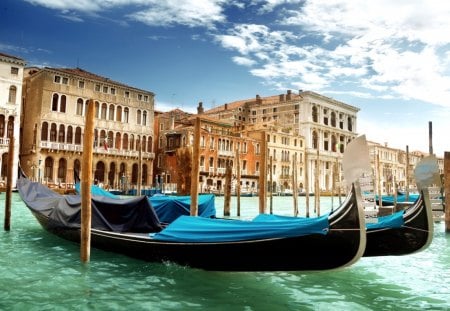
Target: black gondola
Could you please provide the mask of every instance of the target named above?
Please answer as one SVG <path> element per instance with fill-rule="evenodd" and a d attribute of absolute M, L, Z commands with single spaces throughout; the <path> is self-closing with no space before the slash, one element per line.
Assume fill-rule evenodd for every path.
<path fill-rule="evenodd" d="M 374 256 L 401 255 L 405 255 L 414 253 L 423 250 L 429 246 L 433 237 L 433 217 L 428 195 L 428 191 L 424 190 L 413 205 L 404 210 L 391 215 L 380 218 L 379 223 L 373 224 L 367 224 L 367 242 L 366 249 L 363 256 L 367 257 Z M 383 222 L 385 218 L 388 222 Z"/>
<path fill-rule="evenodd" d="M 92 218 L 91 243 L 93 247 L 126 255 L 151 262 L 172 262 L 182 265 L 208 270 L 231 271 L 285 271 L 328 270 L 347 266 L 357 261 L 365 251 L 366 237 L 363 213 L 358 192 L 353 187 L 342 206 L 329 215 L 320 218 L 304 220 L 298 219 L 269 223 L 249 221 L 235 221 L 183 216 L 164 228 L 145 196 L 122 200 L 92 197 Z M 20 196 L 44 229 L 65 239 L 76 242 L 80 242 L 80 229 L 81 197 L 77 195 L 67 196 L 57 194 L 43 185 L 21 177 L 17 183 Z M 212 230 L 202 235 L 197 229 L 206 221 Z M 211 232 L 223 233 L 216 241 L 211 237 Z M 237 238 L 232 235 L 238 231 L 250 234 Z M 181 234 L 178 238 L 172 234 L 181 228 Z M 187 227 L 180 227 L 179 222 L 187 222 Z M 238 224 L 238 229 L 233 228 L 234 224 Z"/>

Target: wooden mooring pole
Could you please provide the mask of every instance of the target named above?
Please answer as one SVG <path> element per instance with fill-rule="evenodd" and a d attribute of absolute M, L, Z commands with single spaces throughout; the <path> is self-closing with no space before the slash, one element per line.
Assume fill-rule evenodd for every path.
<path fill-rule="evenodd" d="M 292 178 L 293 190 L 292 188 L 293 194 L 293 204 L 294 216 L 297 217 L 299 212 L 298 209 L 298 189 L 297 162 L 297 155 L 296 152 L 293 156 L 293 157 L 292 174 L 293 172 Z"/>
<path fill-rule="evenodd" d="M 310 192 L 309 181 L 310 176 L 309 171 L 309 161 L 307 153 L 307 151 L 305 151 L 304 158 L 304 169 L 305 173 L 304 177 L 305 187 L 305 214 L 308 219 L 310 217 L 309 208 L 309 190 Z"/>
<path fill-rule="evenodd" d="M 230 206 L 231 202 L 231 185 L 232 169 L 231 164 L 227 160 L 226 166 L 225 179 L 224 200 L 224 216 L 230 216 L 231 214 L 231 210 Z"/>
<path fill-rule="evenodd" d="M 445 231 L 450 234 L 450 152 L 444 152 L 444 186 L 445 208 Z"/>
<path fill-rule="evenodd" d="M 239 145 L 237 149 L 236 147 L 236 176 L 237 180 L 236 185 L 236 195 L 237 203 L 236 201 L 237 207 L 237 216 L 240 217 L 240 206 L 241 186 L 241 177 L 240 158 L 240 154 L 239 150 L 240 146 Z"/>
<path fill-rule="evenodd" d="M 10 138 L 9 145 L 8 156 L 7 175 L 6 188 L 5 209 L 4 230 L 6 231 L 10 231 L 10 226 L 11 220 L 10 222 L 11 214 L 11 208 L 12 186 L 12 175 L 13 171 L 14 151 L 14 138 L 12 135 Z"/>
<path fill-rule="evenodd" d="M 433 150 L 432 135 L 433 137 L 432 132 L 432 123 L 433 122 L 429 121 L 429 154 L 432 155 L 433 155 Z"/>
<path fill-rule="evenodd" d="M 200 151 L 200 144 L 201 126 L 201 122 L 200 117 L 196 117 L 195 121 L 193 146 L 192 161 L 191 183 L 191 187 L 190 192 L 191 196 L 190 215 L 193 216 L 198 216 L 198 191 L 199 177 L 200 155 L 199 157 Z"/>
<path fill-rule="evenodd" d="M 263 130 L 261 133 L 261 155 L 260 159 L 259 192 L 259 213 L 262 214 L 266 212 L 267 192 L 267 141 L 266 134 Z"/>
<path fill-rule="evenodd" d="M 90 258 L 91 218 L 91 185 L 93 177 L 92 167 L 93 161 L 94 128 L 94 120 L 95 108 L 94 101 L 91 99 L 88 104 L 88 109 L 85 124 L 83 150 L 82 158 L 81 189 L 81 198 L 82 202 L 81 211 L 81 229 L 80 252 L 80 257 L 82 262 L 85 263 L 89 262 Z"/>
<path fill-rule="evenodd" d="M 269 196 L 269 206 L 270 214 L 273 214 L 273 159 L 271 155 L 269 158 L 269 191 L 270 189 Z"/>

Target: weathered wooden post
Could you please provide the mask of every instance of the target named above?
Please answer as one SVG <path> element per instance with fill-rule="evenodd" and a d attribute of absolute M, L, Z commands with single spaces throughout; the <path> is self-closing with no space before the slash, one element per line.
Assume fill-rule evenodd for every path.
<path fill-rule="evenodd" d="M 432 135 L 433 137 L 432 132 L 432 123 L 433 122 L 429 121 L 429 154 L 432 155 L 433 155 L 433 150 Z"/>
<path fill-rule="evenodd" d="M 140 196 L 141 194 L 142 176 L 142 146 L 140 141 L 139 151 L 138 168 L 138 173 L 137 190 L 137 194 L 135 195 Z"/>
<path fill-rule="evenodd" d="M 318 217 L 319 215 L 320 217 L 320 186 L 319 182 L 320 172 L 320 167 L 319 162 L 320 158 L 319 147 L 317 149 L 317 158 L 315 168 L 315 211 Z"/>
<path fill-rule="evenodd" d="M 240 162 L 240 158 L 239 147 L 237 147 L 236 150 L 236 169 L 237 183 L 236 185 L 237 213 L 238 218 L 240 215 L 240 206 L 241 186 L 241 175 Z"/>
<path fill-rule="evenodd" d="M 405 174 L 406 180 L 405 186 L 406 190 L 405 202 L 408 202 L 409 200 L 409 147 L 410 146 L 406 145 L 406 170 Z"/>
<path fill-rule="evenodd" d="M 378 203 L 381 208 L 382 205 L 382 198 L 381 183 L 381 179 L 380 164 L 379 155 L 377 152 L 376 156 L 376 160 L 377 174 L 377 180 L 378 198 Z"/>
<path fill-rule="evenodd" d="M 447 233 L 450 233 L 450 152 L 444 152 L 444 185 L 445 207 L 445 229 Z"/>
<path fill-rule="evenodd" d="M 225 181 L 224 200 L 224 216 L 230 216 L 231 212 L 230 212 L 231 192 L 231 181 L 232 169 L 231 165 L 229 161 L 228 160 L 226 164 Z"/>
<path fill-rule="evenodd" d="M 298 193 L 297 170 L 297 156 L 296 152 L 293 156 L 293 161 L 292 170 L 293 174 L 292 179 L 293 189 L 293 200 L 294 216 L 297 217 L 298 215 Z"/>
<path fill-rule="evenodd" d="M 14 151 L 14 137 L 13 135 L 10 137 L 8 154 L 7 175 L 6 188 L 5 209 L 4 230 L 6 231 L 10 231 L 11 206 L 12 188 L 12 175 L 13 171 Z"/>
<path fill-rule="evenodd" d="M 191 196 L 190 215 L 193 216 L 198 216 L 198 191 L 200 158 L 199 153 L 200 155 L 200 144 L 201 126 L 201 122 L 200 117 L 196 117 L 194 131 L 193 153 L 192 158 L 191 186 L 190 192 Z"/>
<path fill-rule="evenodd" d="M 309 162 L 307 151 L 305 151 L 304 160 L 305 169 L 304 167 L 305 175 L 305 206 L 306 212 L 305 210 L 306 217 L 310 218 L 309 207 L 309 190 L 310 192 L 309 185 L 309 165 L 308 160 Z"/>
<path fill-rule="evenodd" d="M 267 145 L 266 134 L 263 130 L 261 133 L 261 161 L 260 165 L 259 186 L 259 213 L 262 214 L 266 212 L 267 190 Z"/>
<path fill-rule="evenodd" d="M 90 259 L 91 218 L 91 186 L 93 174 L 92 170 L 93 158 L 94 130 L 94 113 L 95 109 L 94 102 L 91 98 L 88 104 L 88 110 L 86 116 L 82 160 L 81 192 L 82 201 L 81 210 L 81 229 L 80 252 L 81 261 L 86 264 Z"/>
<path fill-rule="evenodd" d="M 269 190 L 270 188 L 269 197 L 269 202 L 270 214 L 273 214 L 273 159 L 271 155 L 269 158 Z"/>

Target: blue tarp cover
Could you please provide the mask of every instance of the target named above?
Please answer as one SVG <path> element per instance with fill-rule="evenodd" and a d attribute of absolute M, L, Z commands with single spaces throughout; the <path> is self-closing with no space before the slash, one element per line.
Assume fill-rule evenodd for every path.
<path fill-rule="evenodd" d="M 373 229 L 394 228 L 399 228 L 404 225 L 404 221 L 403 217 L 404 211 L 400 211 L 391 215 L 383 216 L 382 217 L 378 217 L 378 222 L 376 223 L 367 223 L 366 225 L 366 229 Z"/>
<path fill-rule="evenodd" d="M 160 196 L 155 196 L 148 198 L 152 207 L 153 207 L 160 221 L 164 223 L 170 223 L 182 215 L 190 215 L 190 210 L 191 196 L 168 196 L 162 195 Z M 215 196 L 212 194 L 203 194 L 198 196 L 198 216 L 209 218 L 216 216 L 215 201 Z M 103 196 L 105 197 L 119 199 L 124 197 L 113 194 L 95 185 L 91 185 L 91 191 L 92 195 Z M 80 183 L 75 183 L 75 190 L 80 194 Z"/>
<path fill-rule="evenodd" d="M 203 218 L 201 217 L 181 216 L 160 232 L 153 235 L 154 239 L 162 241 L 179 242 L 226 242 L 252 240 L 275 238 L 283 238 L 301 236 L 312 234 L 327 234 L 329 225 L 327 216 L 323 216 L 318 218 L 295 218 L 279 220 L 261 221 L 251 221 Z"/>

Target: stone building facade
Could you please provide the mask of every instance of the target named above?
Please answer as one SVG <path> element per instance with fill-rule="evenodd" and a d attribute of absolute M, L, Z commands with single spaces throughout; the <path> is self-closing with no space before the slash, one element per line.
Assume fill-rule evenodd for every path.
<path fill-rule="evenodd" d="M 357 136 L 356 125 L 358 108 L 310 91 L 300 91 L 296 94 L 288 90 L 286 94 L 264 97 L 257 96 L 253 99 L 237 101 L 230 103 L 205 111 L 205 115 L 223 120 L 229 120 L 236 126 L 241 128 L 253 124 L 258 124 L 277 127 L 286 132 L 292 131 L 292 136 L 298 138 L 296 147 L 296 138 L 290 139 L 290 148 L 304 150 L 303 156 L 298 158 L 304 162 L 299 166 L 302 173 L 299 181 L 305 184 L 304 176 L 308 176 L 309 191 L 314 192 L 315 179 L 317 174 L 319 181 L 318 186 L 321 191 L 331 191 L 335 180 L 342 180 L 341 167 L 341 160 L 346 145 Z M 286 146 L 274 145 L 270 147 L 270 141 L 269 146 L 273 152 L 281 154 Z M 285 185 L 284 177 L 285 171 L 278 174 L 279 183 Z M 288 157 L 283 159 L 290 163 L 295 153 L 288 153 Z"/>
<path fill-rule="evenodd" d="M 93 173 L 98 183 L 110 188 L 125 188 L 134 187 L 138 181 L 139 158 L 142 158 L 142 187 L 152 185 L 152 166 L 155 155 L 153 150 L 154 94 L 148 91 L 135 88 L 86 71 L 79 68 L 28 68 L 24 76 L 21 151 L 21 164 L 26 173 L 34 179 L 53 185 L 63 186 L 74 182 L 73 175 L 74 171 L 80 172 L 83 147 L 85 116 L 89 100 L 95 101 L 95 121 Z"/>
<path fill-rule="evenodd" d="M 12 185 L 16 184 L 19 159 L 18 155 L 20 146 L 19 140 L 20 128 L 20 122 L 23 78 L 25 62 L 23 59 L 8 54 L 0 53 L 0 186 L 5 186 L 7 171 L 9 146 L 11 137 L 14 137 L 14 154 L 12 172 Z"/>

